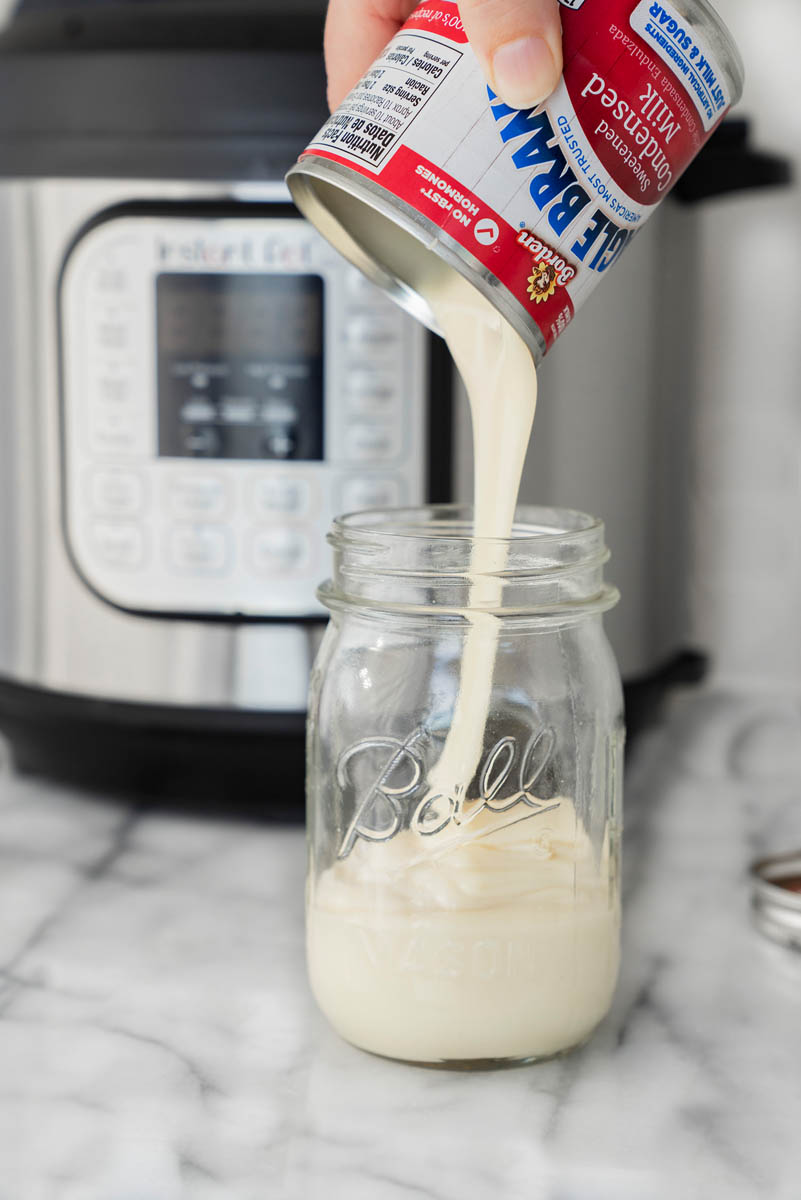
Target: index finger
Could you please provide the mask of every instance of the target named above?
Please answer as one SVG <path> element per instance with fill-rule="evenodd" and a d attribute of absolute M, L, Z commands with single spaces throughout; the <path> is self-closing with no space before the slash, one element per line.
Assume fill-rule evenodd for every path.
<path fill-rule="evenodd" d="M 419 0 L 330 0 L 326 20 L 324 46 L 328 81 L 328 102 L 332 110 L 338 106 L 353 86 L 365 72 L 415 8 Z"/>

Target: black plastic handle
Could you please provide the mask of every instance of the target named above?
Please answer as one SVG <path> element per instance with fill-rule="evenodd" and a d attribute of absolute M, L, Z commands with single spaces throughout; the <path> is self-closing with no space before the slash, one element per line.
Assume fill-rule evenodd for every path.
<path fill-rule="evenodd" d="M 672 194 L 680 203 L 693 204 L 724 195 L 759 188 L 784 186 L 793 182 L 793 170 L 791 162 L 782 156 L 755 149 L 749 143 L 750 127 L 747 118 L 733 118 L 723 122 L 699 155 L 678 182 Z"/>

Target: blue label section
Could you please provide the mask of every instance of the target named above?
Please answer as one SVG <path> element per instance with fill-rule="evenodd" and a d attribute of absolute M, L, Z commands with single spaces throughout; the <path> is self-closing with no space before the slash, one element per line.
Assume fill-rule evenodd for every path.
<path fill-rule="evenodd" d="M 643 0 L 632 13 L 631 26 L 682 79 L 700 114 L 706 131 L 716 123 L 730 104 L 720 69 L 704 37 L 687 22 L 666 0 L 662 3 Z"/>

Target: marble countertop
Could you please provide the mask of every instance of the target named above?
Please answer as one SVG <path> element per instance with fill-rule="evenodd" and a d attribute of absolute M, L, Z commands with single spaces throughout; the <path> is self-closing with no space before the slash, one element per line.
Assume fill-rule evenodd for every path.
<path fill-rule="evenodd" d="M 759 853 L 801 846 L 801 718 L 795 708 L 766 709 L 710 696 L 683 706 L 665 728 L 641 746 L 627 783 L 624 969 L 612 1012 L 590 1044 L 567 1059 L 515 1070 L 471 1075 L 406 1067 L 370 1057 L 340 1042 L 317 1013 L 306 985 L 303 958 L 303 839 L 298 829 L 255 827 L 113 805 L 0 771 L 0 1200 L 608 1200 L 799 1200 L 801 1181 L 801 956 L 764 942 L 750 927 L 747 864 Z"/>

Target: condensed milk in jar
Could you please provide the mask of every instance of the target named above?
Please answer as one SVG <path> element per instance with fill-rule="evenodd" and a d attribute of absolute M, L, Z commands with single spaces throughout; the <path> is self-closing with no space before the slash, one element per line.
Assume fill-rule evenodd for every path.
<path fill-rule="evenodd" d="M 618 595 L 603 579 L 606 555 L 602 523 L 577 512 L 520 507 L 505 553 L 502 585 L 477 578 L 472 511 L 445 507 L 349 514 L 333 525 L 334 570 L 318 594 L 332 615 L 312 678 L 307 769 L 308 824 L 307 957 L 311 988 L 324 1015 L 345 1040 L 380 1055 L 427 1065 L 486 1067 L 551 1057 L 583 1042 L 607 1014 L 619 967 L 622 702 L 620 680 L 601 620 Z"/>

